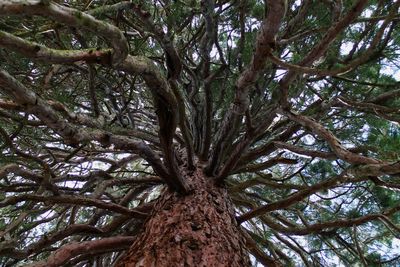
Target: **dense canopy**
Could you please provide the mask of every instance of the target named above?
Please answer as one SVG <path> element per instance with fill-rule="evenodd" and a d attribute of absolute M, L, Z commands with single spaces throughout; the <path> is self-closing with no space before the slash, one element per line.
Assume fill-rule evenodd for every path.
<path fill-rule="evenodd" d="M 231 0 L 86 1 L 1 0 L 0 7 L 0 266 L 7 266 L 110 266 L 133 241 L 152 211 L 157 198 L 166 188 L 184 197 L 194 190 L 186 179 L 187 171 L 202 169 L 206 176 L 227 189 L 254 265 L 311 266 L 400 266 L 400 81 L 400 60 L 399 1 L 381 0 Z"/>

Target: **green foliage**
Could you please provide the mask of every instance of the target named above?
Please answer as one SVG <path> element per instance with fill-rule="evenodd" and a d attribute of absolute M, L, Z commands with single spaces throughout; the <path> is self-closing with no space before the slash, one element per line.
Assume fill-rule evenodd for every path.
<path fill-rule="evenodd" d="M 400 155 L 398 154 L 400 150 L 400 128 L 393 124 L 380 120 L 376 120 L 371 123 L 374 127 L 370 130 L 367 138 L 368 142 L 372 143 L 381 148 L 379 151 L 380 158 L 384 160 L 391 160 L 395 161 L 400 159 Z"/>
<path fill-rule="evenodd" d="M 400 199 L 400 195 L 395 192 L 391 190 L 386 189 L 382 187 L 375 186 L 372 190 L 373 190 L 374 196 L 378 199 L 378 203 L 385 209 L 392 208 L 396 206 L 399 203 Z"/>

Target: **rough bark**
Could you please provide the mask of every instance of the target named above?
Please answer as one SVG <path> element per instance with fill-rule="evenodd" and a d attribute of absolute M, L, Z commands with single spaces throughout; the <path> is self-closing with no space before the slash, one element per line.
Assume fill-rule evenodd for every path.
<path fill-rule="evenodd" d="M 240 266 L 250 266 L 248 252 L 245 246 L 245 240 L 233 215 L 233 210 L 226 189 L 215 185 L 212 179 L 207 179 L 200 170 L 190 173 L 184 173 L 192 189 L 190 195 L 182 196 L 167 190 L 162 193 L 155 206 L 154 211 L 146 223 L 143 230 L 123 258 L 117 262 L 116 267 L 179 266 L 227 266 L 231 267 Z"/>

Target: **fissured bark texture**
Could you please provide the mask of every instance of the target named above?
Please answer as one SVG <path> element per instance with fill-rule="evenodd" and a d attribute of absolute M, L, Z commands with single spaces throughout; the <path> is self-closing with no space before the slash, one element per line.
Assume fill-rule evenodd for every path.
<path fill-rule="evenodd" d="M 153 213 L 145 224 L 144 229 L 130 248 L 125 257 L 116 264 L 117 267 L 147 267 L 204 266 L 211 267 L 216 266 L 243 267 L 250 266 L 249 256 L 244 244 L 244 240 L 240 233 L 226 189 L 214 185 L 212 181 L 204 176 L 200 170 L 186 176 L 192 190 L 191 194 L 184 196 L 180 196 L 167 190 L 158 199 Z"/>

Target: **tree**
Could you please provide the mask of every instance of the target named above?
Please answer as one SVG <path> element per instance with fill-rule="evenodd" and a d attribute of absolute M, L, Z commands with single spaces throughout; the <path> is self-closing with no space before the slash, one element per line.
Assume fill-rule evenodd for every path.
<path fill-rule="evenodd" d="M 0 213 L 0 265 L 5 266 L 182 266 L 247 266 L 261 264 L 265 266 L 395 266 L 399 264 L 400 182 L 400 110 L 398 73 L 400 41 L 398 26 L 400 1 L 280 0 L 271 1 L 239 0 L 82 1 L 2 0 L 0 4 Z"/>

